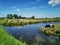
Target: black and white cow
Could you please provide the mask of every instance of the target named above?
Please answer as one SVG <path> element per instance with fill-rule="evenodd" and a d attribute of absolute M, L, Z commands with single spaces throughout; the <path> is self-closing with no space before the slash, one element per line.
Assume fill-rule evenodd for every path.
<path fill-rule="evenodd" d="M 54 28 L 54 25 L 53 24 L 49 24 L 45 26 L 45 28 L 49 27 L 50 28 Z"/>

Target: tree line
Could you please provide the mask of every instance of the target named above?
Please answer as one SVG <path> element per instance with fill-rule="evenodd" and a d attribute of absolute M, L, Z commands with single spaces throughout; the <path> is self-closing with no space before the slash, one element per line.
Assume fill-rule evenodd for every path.
<path fill-rule="evenodd" d="M 16 14 L 7 14 L 6 18 L 9 19 L 24 19 L 29 17 L 22 17 L 21 15 L 19 16 Z M 36 18 L 34 17 L 36 16 L 33 16 L 29 18 L 33 19 Z"/>
<path fill-rule="evenodd" d="M 4 18 L 9 19 L 28 19 L 28 18 L 28 17 L 22 17 L 20 14 L 19 16 L 16 14 L 7 14 L 6 17 L 0 17 L 0 19 L 6 19 Z M 31 19 L 36 19 L 35 16 L 33 16 L 29 17 L 30 20 Z M 51 19 L 46 17 L 44 18 L 37 18 L 40 19 Z M 55 17 L 52 19 L 60 19 L 60 17 Z"/>

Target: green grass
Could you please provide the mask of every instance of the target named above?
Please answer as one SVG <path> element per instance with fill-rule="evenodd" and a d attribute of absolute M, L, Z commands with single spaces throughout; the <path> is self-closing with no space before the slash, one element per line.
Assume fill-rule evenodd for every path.
<path fill-rule="evenodd" d="M 54 28 L 43 28 L 45 27 L 40 28 L 40 31 L 46 34 L 47 35 L 59 36 L 60 36 L 60 24 L 56 24 L 55 23 Z"/>
<path fill-rule="evenodd" d="M 60 19 L 48 18 L 49 19 L 42 18 L 44 19 L 40 18 L 42 19 L 0 19 L 0 25 L 9 26 L 21 26 L 29 24 L 34 24 L 44 22 L 56 22 L 60 21 Z M 10 22 L 9 23 L 9 21 L 10 21 Z"/>
<path fill-rule="evenodd" d="M 10 35 L 0 26 L 0 45 L 26 45 L 26 43 L 22 43 L 22 42 L 16 39 Z"/>

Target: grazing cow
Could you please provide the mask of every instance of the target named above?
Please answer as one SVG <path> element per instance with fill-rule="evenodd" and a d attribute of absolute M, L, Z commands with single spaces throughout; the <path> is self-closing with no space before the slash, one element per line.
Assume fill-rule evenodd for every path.
<path fill-rule="evenodd" d="M 48 24 L 50 25 L 46 25 L 45 28 L 49 27 L 50 28 L 54 28 L 54 25 L 52 24 Z"/>
<path fill-rule="evenodd" d="M 52 28 L 54 28 L 54 25 L 52 25 Z"/>
<path fill-rule="evenodd" d="M 50 27 L 50 25 L 46 25 L 45 28 Z"/>

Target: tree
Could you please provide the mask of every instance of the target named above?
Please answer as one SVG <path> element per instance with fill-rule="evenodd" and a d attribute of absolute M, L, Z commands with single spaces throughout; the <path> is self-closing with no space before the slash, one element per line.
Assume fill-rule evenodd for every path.
<path fill-rule="evenodd" d="M 34 16 L 30 17 L 33 19 L 36 17 Z"/>
<path fill-rule="evenodd" d="M 21 16 L 19 16 L 19 19 L 23 17 Z"/>
<path fill-rule="evenodd" d="M 12 19 L 13 17 L 13 15 L 12 14 L 8 14 L 7 17 L 7 18 Z"/>
<path fill-rule="evenodd" d="M 44 18 L 47 19 L 47 17 Z"/>
<path fill-rule="evenodd" d="M 17 20 L 18 16 L 17 13 L 16 15 L 15 13 L 14 16 Z"/>

